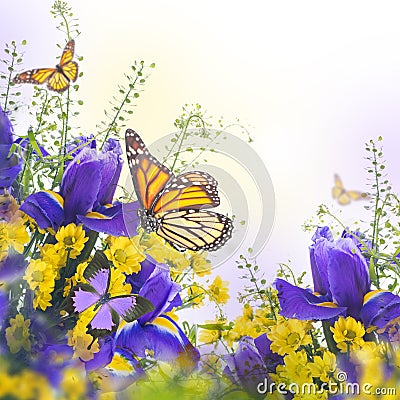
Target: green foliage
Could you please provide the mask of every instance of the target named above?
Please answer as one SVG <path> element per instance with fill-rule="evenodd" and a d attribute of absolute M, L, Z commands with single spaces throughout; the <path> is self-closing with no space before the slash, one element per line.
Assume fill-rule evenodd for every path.
<path fill-rule="evenodd" d="M 18 51 L 16 42 L 13 41 L 5 44 L 4 52 L 7 56 L 3 59 L 0 59 L 2 66 L 0 70 L 0 98 L 2 102 L 1 106 L 5 112 L 9 111 L 16 112 L 21 105 L 19 98 L 22 94 L 15 86 L 12 80 L 16 70 L 22 65 L 24 53 Z M 24 39 L 20 44 L 21 46 L 25 46 L 27 43 Z M 13 115 L 10 115 L 10 120 L 14 121 Z"/>
<path fill-rule="evenodd" d="M 147 67 L 144 61 L 137 61 L 135 60 L 133 65 L 130 68 L 130 73 L 125 75 L 126 82 L 125 85 L 118 85 L 118 94 L 113 97 L 112 101 L 110 101 L 111 111 L 104 110 L 106 120 L 101 122 L 98 127 L 99 131 L 99 135 L 98 138 L 103 142 L 102 146 L 111 135 L 118 137 L 121 128 L 125 127 L 127 119 L 131 117 L 133 113 L 132 109 L 135 105 L 135 101 L 140 97 L 140 93 L 144 90 L 142 89 L 149 76 L 148 69 L 154 69 L 156 64 L 152 63 Z"/>
<path fill-rule="evenodd" d="M 171 170 L 175 173 L 181 173 L 188 168 L 194 168 L 202 162 L 208 162 L 207 158 L 204 158 L 208 152 L 215 152 L 213 145 L 219 140 L 225 140 L 227 136 L 223 133 L 234 127 L 239 128 L 249 143 L 253 141 L 248 131 L 244 126 L 240 124 L 238 119 L 233 123 L 225 123 L 223 117 L 215 118 L 204 110 L 200 104 L 197 103 L 193 104 L 185 104 L 182 108 L 182 113 L 175 119 L 174 124 L 175 128 L 178 129 L 171 140 L 171 145 L 166 146 L 166 155 L 162 162 L 168 165 Z M 201 138 L 201 143 L 204 143 L 200 147 L 196 146 L 197 154 L 194 153 L 195 147 L 194 143 L 197 143 L 197 138 Z M 188 161 L 188 154 L 190 159 Z"/>

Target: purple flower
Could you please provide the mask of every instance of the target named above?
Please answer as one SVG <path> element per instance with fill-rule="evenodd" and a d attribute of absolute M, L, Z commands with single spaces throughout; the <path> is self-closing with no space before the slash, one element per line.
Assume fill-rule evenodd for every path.
<path fill-rule="evenodd" d="M 111 205 L 121 171 L 123 162 L 121 157 L 122 151 L 118 141 L 109 138 L 102 152 L 98 153 L 95 149 L 85 146 L 67 166 L 61 184 L 59 193 L 51 191 L 43 191 L 30 195 L 20 209 L 37 221 L 40 228 L 44 229 L 49 228 L 56 230 L 61 226 L 67 225 L 72 222 L 81 223 L 89 229 L 99 232 L 104 232 L 114 236 L 128 235 L 121 204 Z M 138 203 L 131 203 L 124 206 L 134 215 L 138 207 Z M 136 227 L 131 226 L 129 230 L 136 229 L 138 221 L 135 219 Z"/>
<path fill-rule="evenodd" d="M 0 106 L 0 187 L 10 188 L 22 168 L 22 164 L 20 159 L 16 153 L 9 155 L 11 147 L 13 143 L 13 129 L 10 121 L 6 113 L 5 113 Z"/>
<path fill-rule="evenodd" d="M 224 356 L 224 359 L 227 364 L 223 372 L 231 381 L 232 383 L 240 386 L 248 393 L 255 398 L 263 399 L 271 386 L 272 381 L 268 373 L 268 369 L 263 357 L 265 353 L 260 354 L 260 352 L 253 338 L 247 336 L 243 336 L 238 343 L 238 347 L 235 353 Z"/>
<path fill-rule="evenodd" d="M 116 346 L 132 353 L 141 358 L 144 358 L 150 354 L 156 360 L 168 362 L 175 364 L 184 371 L 191 372 L 196 365 L 200 356 L 199 351 L 194 347 L 181 329 L 172 319 L 165 315 L 161 315 L 151 322 L 143 325 L 138 321 L 126 325 L 118 332 L 116 340 Z"/>
<path fill-rule="evenodd" d="M 310 246 L 310 258 L 314 287 L 314 294 L 310 290 L 297 287 L 279 278 L 275 282 L 281 307 L 281 315 L 288 318 L 325 320 L 332 319 L 340 315 L 351 316 L 359 320 L 361 319 L 366 327 L 373 325 L 380 327 L 400 315 L 400 297 L 385 291 L 371 292 L 368 264 L 361 252 L 357 242 L 353 238 L 345 237 L 334 242 L 327 227 L 319 228 L 313 238 L 314 244 Z"/>
<path fill-rule="evenodd" d="M 168 265 L 156 263 L 150 256 L 141 263 L 142 267 L 140 273 L 127 276 L 126 281 L 132 285 L 133 293 L 137 293 L 153 303 L 154 310 L 144 315 L 134 322 L 126 325 L 117 333 L 116 342 L 117 347 L 133 353 L 139 357 L 146 357 L 149 353 L 157 360 L 178 364 L 184 370 L 191 371 L 199 360 L 199 352 L 191 343 L 179 326 L 170 318 L 163 314 L 182 304 L 179 294 L 181 287 L 171 279 Z"/>

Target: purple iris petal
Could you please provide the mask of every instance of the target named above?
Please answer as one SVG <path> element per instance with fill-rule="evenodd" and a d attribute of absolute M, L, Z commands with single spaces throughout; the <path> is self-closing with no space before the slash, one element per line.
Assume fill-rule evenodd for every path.
<path fill-rule="evenodd" d="M 96 149 L 96 141 L 93 134 L 92 134 L 88 136 L 85 136 L 82 135 L 74 139 L 70 142 L 67 145 L 67 154 L 74 158 L 85 148 L 94 149 Z"/>
<path fill-rule="evenodd" d="M 153 272 L 157 265 L 157 263 L 151 256 L 147 255 L 146 259 L 140 263 L 141 267 L 140 271 L 136 274 L 126 275 L 126 283 L 129 283 L 132 287 L 132 293 L 138 294 L 140 290 L 144 284 Z"/>
<path fill-rule="evenodd" d="M 168 309 L 172 301 L 174 301 L 181 288 L 178 284 L 172 281 L 169 271 L 169 267 L 165 264 L 158 264 L 139 292 L 139 295 L 144 297 L 153 303 L 155 309 L 139 318 L 140 325 L 151 321 Z"/>
<path fill-rule="evenodd" d="M 102 368 L 106 366 L 111 362 L 114 355 L 115 349 L 115 339 L 111 336 L 104 337 L 98 337 L 98 341 L 100 349 L 98 353 L 94 353 L 94 358 L 86 362 L 85 363 L 85 367 L 87 372 Z"/>
<path fill-rule="evenodd" d="M 10 282 L 21 276 L 21 275 L 27 266 L 28 262 L 23 255 L 16 252 L 10 249 L 7 256 L 0 262 L 0 281 L 5 281 Z"/>
<path fill-rule="evenodd" d="M 19 144 L 20 147 L 25 150 L 29 146 L 30 142 L 28 138 L 22 139 L 23 138 L 19 138 L 15 140 L 15 143 Z M 42 146 L 38 143 L 37 144 L 43 157 L 46 157 L 50 155 L 50 153 Z M 33 150 L 33 154 L 37 154 L 36 150 L 34 148 Z M 35 158 L 38 159 L 38 157 Z"/>
<path fill-rule="evenodd" d="M 4 112 L 0 105 L 0 145 L 6 145 L 9 147 L 12 145 L 13 141 L 13 129 L 10 121 L 6 112 Z"/>
<path fill-rule="evenodd" d="M 126 203 L 122 204 L 122 212 L 127 234 L 128 237 L 135 236 L 137 233 L 137 227 L 138 227 L 140 223 L 140 219 L 138 215 L 138 210 L 140 207 L 140 205 L 138 201 L 133 201 L 135 202 Z"/>
<path fill-rule="evenodd" d="M 53 192 L 48 191 L 46 192 L 42 191 L 33 194 L 28 197 L 21 206 L 20 210 L 24 212 L 35 220 L 41 229 L 51 228 L 57 230 L 64 220 L 64 213 L 63 206 L 58 196 Z"/>
<path fill-rule="evenodd" d="M 77 215 L 84 215 L 91 210 L 96 200 L 101 182 L 101 163 L 96 157 L 96 151 L 91 149 L 85 148 L 78 155 L 68 166 L 65 171 L 61 184 L 60 193 L 64 199 L 65 223 L 75 222 Z"/>
<path fill-rule="evenodd" d="M 317 227 L 316 231 L 312 237 L 312 240 L 315 244 L 319 239 L 323 238 L 326 239 L 330 242 L 333 242 L 333 236 L 328 226 L 323 226 L 325 227 Z"/>
<path fill-rule="evenodd" d="M 183 361 L 189 369 L 193 368 L 199 359 L 199 352 L 190 342 L 183 332 L 173 320 L 166 316 L 161 316 L 154 321 L 143 326 L 137 321 L 125 325 L 118 334 L 116 340 L 117 347 L 128 350 L 140 357 L 146 357 L 148 351 L 152 351 L 153 355 L 156 360 L 170 362 L 174 361 L 178 362 Z"/>
<path fill-rule="evenodd" d="M 3 144 L 0 147 L 0 187 L 10 187 L 22 169 L 22 166 L 19 158 L 17 154 L 13 154 L 9 157 L 8 157 L 11 145 Z"/>
<path fill-rule="evenodd" d="M 115 206 L 109 207 L 101 207 L 93 210 L 95 211 L 84 216 L 82 215 L 77 215 L 77 221 L 83 224 L 88 228 L 95 231 L 99 232 L 103 232 L 113 236 L 130 236 L 125 223 L 125 217 L 123 213 L 123 205 L 118 202 Z"/>
<path fill-rule="evenodd" d="M 314 244 L 309 247 L 311 268 L 314 286 L 314 291 L 322 295 L 326 295 L 331 298 L 330 288 L 329 284 L 328 273 L 328 262 L 329 258 L 328 249 L 334 245 L 332 242 L 323 237 L 317 239 Z"/>
<path fill-rule="evenodd" d="M 137 381 L 142 378 L 146 376 L 145 372 L 138 361 L 132 356 L 132 352 L 120 348 L 116 348 L 115 354 L 123 358 L 132 368 L 132 370 L 128 371 L 126 369 L 120 370 L 110 367 L 109 365 L 104 368 L 96 370 L 101 377 L 99 390 L 100 389 L 101 391 L 104 386 L 104 392 L 118 392 L 123 390 Z M 95 398 L 97 399 L 97 395 Z"/>
<path fill-rule="evenodd" d="M 275 286 L 278 291 L 278 297 L 280 302 L 281 308 L 280 314 L 287 318 L 294 318 L 302 320 L 313 320 L 311 319 L 323 320 L 330 319 L 342 314 L 346 311 L 346 307 L 330 307 L 318 305 L 324 302 L 324 300 L 314 295 L 308 290 L 297 287 L 281 279 L 276 279 Z"/>
<path fill-rule="evenodd" d="M 344 230 L 342 233 L 341 237 L 344 238 L 350 238 L 357 247 L 363 252 L 367 251 L 372 249 L 372 241 L 366 238 L 365 234 L 359 231 L 354 231 Z"/>
<path fill-rule="evenodd" d="M 101 204 L 107 204 L 112 202 L 115 191 L 117 187 L 123 164 L 122 153 L 122 149 L 118 140 L 110 138 L 105 144 L 102 152 L 105 154 L 110 165 L 108 168 L 102 168 L 106 171 L 103 175 L 103 183 L 105 190 L 101 191 L 98 196 L 98 202 Z"/>
<path fill-rule="evenodd" d="M 384 291 L 378 291 L 370 296 L 368 300 L 365 303 L 361 311 L 360 316 L 363 323 L 366 327 L 373 325 L 382 328 L 393 319 L 400 317 L 400 297 L 390 292 Z"/>
<path fill-rule="evenodd" d="M 337 240 L 335 246 L 328 249 L 329 256 L 328 271 L 329 280 L 333 301 L 343 307 L 347 307 L 348 315 L 357 318 L 362 307 L 364 295 L 370 290 L 370 283 L 367 263 L 357 246 L 356 247 L 351 239 L 347 238 Z"/>
<path fill-rule="evenodd" d="M 0 328 L 2 328 L 2 326 L 5 320 L 8 310 L 8 295 L 2 291 L 0 291 Z"/>
<path fill-rule="evenodd" d="M 227 365 L 223 372 L 232 380 L 232 383 L 241 385 L 245 391 L 255 398 L 261 399 L 265 397 L 265 394 L 260 393 L 260 388 L 264 388 L 266 385 L 266 391 L 272 382 L 270 378 L 265 364 L 254 343 L 254 339 L 244 335 L 240 340 L 236 352 L 232 355 L 225 356 L 224 359 Z"/>
<path fill-rule="evenodd" d="M 284 363 L 283 357 L 278 354 L 271 351 L 270 346 L 272 342 L 267 336 L 266 334 L 263 334 L 254 339 L 254 343 L 256 347 L 266 366 L 268 372 L 276 373 L 276 366 Z"/>

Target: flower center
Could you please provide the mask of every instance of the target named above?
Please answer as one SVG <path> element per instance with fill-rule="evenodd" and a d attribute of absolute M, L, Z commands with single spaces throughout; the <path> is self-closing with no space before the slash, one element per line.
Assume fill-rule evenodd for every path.
<path fill-rule="evenodd" d="M 14 332 L 14 337 L 17 341 L 21 341 L 23 338 L 23 328 L 21 327 L 17 327 Z"/>
<path fill-rule="evenodd" d="M 357 336 L 355 332 L 351 330 L 345 330 L 344 332 L 344 336 L 349 340 L 355 340 L 353 339 Z"/>
<path fill-rule="evenodd" d="M 115 258 L 117 262 L 122 263 L 122 264 L 126 263 L 127 257 L 127 256 L 124 250 L 120 249 L 117 249 L 114 255 Z"/>
<path fill-rule="evenodd" d="M 44 275 L 42 271 L 34 271 L 32 275 L 33 280 L 36 282 L 42 282 L 44 279 Z"/>
<path fill-rule="evenodd" d="M 75 238 L 70 236 L 68 236 L 64 238 L 64 244 L 67 246 L 73 246 L 75 242 Z"/>
<path fill-rule="evenodd" d="M 297 333 L 290 333 L 287 338 L 287 343 L 291 346 L 292 346 L 298 343 L 300 339 L 300 335 Z"/>

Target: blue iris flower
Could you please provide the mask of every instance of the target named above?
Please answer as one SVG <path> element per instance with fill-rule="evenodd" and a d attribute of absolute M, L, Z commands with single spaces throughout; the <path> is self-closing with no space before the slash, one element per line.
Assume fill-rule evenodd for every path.
<path fill-rule="evenodd" d="M 9 154 L 14 141 L 13 134 L 13 129 L 10 121 L 6 112 L 0 107 L 0 188 L 6 188 L 9 192 L 11 186 L 20 172 L 22 168 L 22 163 L 20 159 L 16 153 Z"/>
<path fill-rule="evenodd" d="M 121 146 L 117 140 L 108 139 L 102 151 L 98 152 L 93 146 L 94 141 L 89 141 L 90 145 L 81 148 L 67 166 L 62 179 L 59 192 L 47 190 L 38 192 L 28 196 L 21 208 L 26 214 L 33 218 L 42 229 L 51 228 L 56 231 L 62 226 L 72 223 L 81 223 L 88 229 L 109 234 L 115 236 L 128 236 L 128 229 L 124 220 L 124 214 L 128 211 L 134 216 L 138 207 L 138 202 L 124 204 L 124 213 L 120 202 L 111 205 L 121 172 L 123 163 Z M 138 222 L 135 218 L 129 227 L 129 232 L 135 231 Z"/>
<path fill-rule="evenodd" d="M 349 237 L 342 237 L 335 242 L 328 227 L 318 228 L 313 238 L 314 243 L 309 248 L 314 291 L 300 288 L 289 283 L 282 279 L 277 279 L 275 282 L 281 307 L 281 315 L 288 318 L 294 318 L 302 320 L 332 320 L 339 316 L 349 316 L 362 321 L 366 327 L 375 326 L 381 329 L 400 316 L 400 297 L 388 291 L 380 290 L 371 290 L 368 264 L 360 249 L 359 242 Z"/>

